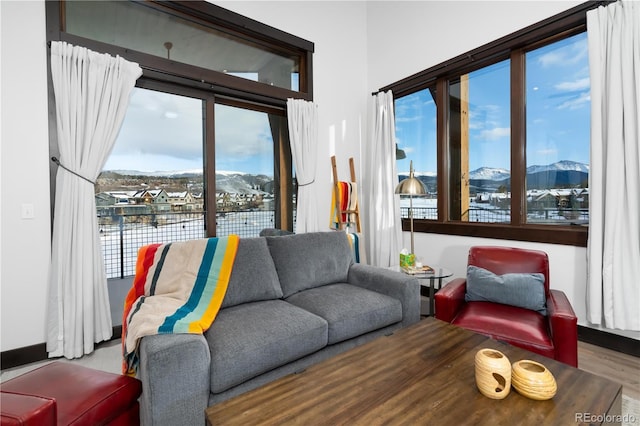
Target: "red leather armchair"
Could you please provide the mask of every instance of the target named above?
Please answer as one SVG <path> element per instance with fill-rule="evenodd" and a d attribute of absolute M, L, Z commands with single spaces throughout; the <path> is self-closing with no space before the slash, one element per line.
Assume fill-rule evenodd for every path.
<path fill-rule="evenodd" d="M 435 295 L 435 314 L 436 318 L 490 337 L 557 360 L 577 368 L 577 318 L 564 292 L 549 288 L 549 266 L 547 254 L 541 251 L 505 247 L 483 246 L 474 246 L 469 251 L 468 264 L 488 270 L 498 275 L 509 273 L 542 273 L 545 278 L 544 282 L 546 298 L 547 317 L 533 310 L 496 303 L 483 301 L 465 302 L 466 278 L 453 279 Z"/>

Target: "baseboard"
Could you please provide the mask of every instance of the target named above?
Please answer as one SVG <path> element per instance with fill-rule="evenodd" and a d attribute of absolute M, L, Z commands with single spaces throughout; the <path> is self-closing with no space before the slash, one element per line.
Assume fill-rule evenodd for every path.
<path fill-rule="evenodd" d="M 0 368 L 3 370 L 49 359 L 45 343 L 38 344 L 29 346 L 1 352 L 0 355 Z M 112 338 L 109 340 L 115 340 L 120 338 L 122 333 L 122 326 L 115 326 L 112 330 Z M 95 345 L 97 350 L 104 342 L 102 342 Z"/>
<path fill-rule="evenodd" d="M 640 340 L 627 337 L 584 326 L 578 325 L 578 339 L 583 342 L 609 349 L 619 352 L 637 357 L 640 357 Z"/>

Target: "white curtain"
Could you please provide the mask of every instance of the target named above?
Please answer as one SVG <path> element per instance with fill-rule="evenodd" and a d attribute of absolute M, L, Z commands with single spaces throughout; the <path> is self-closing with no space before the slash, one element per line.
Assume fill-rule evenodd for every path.
<path fill-rule="evenodd" d="M 50 357 L 64 356 L 68 358 L 80 357 L 93 351 L 94 343 L 109 339 L 113 333 L 107 287 L 98 231 L 93 183 L 104 165 L 116 140 L 128 105 L 130 93 L 142 71 L 137 64 L 62 42 L 53 42 L 51 46 L 51 68 L 55 99 L 59 155 L 57 172 L 52 249 L 49 285 L 47 335 L 47 351 Z"/>
<path fill-rule="evenodd" d="M 316 177 L 318 138 L 318 114 L 317 107 L 313 102 L 289 98 L 287 102 L 287 111 L 290 143 L 297 181 L 298 191 L 296 204 L 297 206 L 296 233 L 302 233 L 318 231 L 318 218 L 317 197 L 313 190 Z"/>
<path fill-rule="evenodd" d="M 610 329 L 640 330 L 640 310 L 638 304 L 640 292 L 640 159 L 638 126 L 640 121 L 640 4 L 632 1 L 620 1 L 587 12 L 587 27 L 590 65 L 592 114 L 591 119 L 591 164 L 589 180 L 590 202 L 590 221 L 587 253 L 588 257 L 587 318 L 592 324 L 601 324 Z"/>
<path fill-rule="evenodd" d="M 393 97 L 392 91 L 380 93 L 373 96 L 373 105 L 370 116 L 371 126 L 369 130 L 370 142 L 363 147 L 363 165 L 362 194 L 363 202 L 367 207 L 362 218 L 366 251 L 370 264 L 375 266 L 386 267 L 398 264 L 402 241 L 402 235 L 400 215 L 399 196 L 395 195 L 395 188 L 398 183 L 395 152 L 395 125 Z"/>

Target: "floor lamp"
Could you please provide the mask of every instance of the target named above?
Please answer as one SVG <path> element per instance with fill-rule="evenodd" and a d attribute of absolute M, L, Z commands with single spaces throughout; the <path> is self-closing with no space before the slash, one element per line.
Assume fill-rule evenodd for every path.
<path fill-rule="evenodd" d="M 395 194 L 408 195 L 410 200 L 409 216 L 410 220 L 411 246 L 411 254 L 415 254 L 414 249 L 414 238 L 413 215 L 413 207 L 412 200 L 415 195 L 425 195 L 427 192 L 423 182 L 418 179 L 414 176 L 413 164 L 410 160 L 410 172 L 409 177 L 400 182 L 395 189 Z"/>

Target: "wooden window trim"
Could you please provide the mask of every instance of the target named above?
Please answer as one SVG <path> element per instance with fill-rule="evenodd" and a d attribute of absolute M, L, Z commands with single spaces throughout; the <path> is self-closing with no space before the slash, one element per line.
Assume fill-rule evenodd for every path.
<path fill-rule="evenodd" d="M 314 43 L 261 23 L 205 1 L 173 1 L 163 2 L 152 0 L 139 2 L 161 11 L 245 38 L 251 38 L 267 50 L 300 56 L 300 91 L 295 91 L 249 80 L 239 77 L 187 64 L 178 63 L 172 60 L 93 40 L 65 32 L 64 1 L 46 1 L 47 33 L 47 42 L 57 40 L 83 46 L 96 51 L 117 55 L 139 64 L 143 70 L 145 77 L 156 77 L 162 81 L 173 77 L 162 70 L 169 70 L 181 76 L 181 82 L 193 88 L 205 88 L 236 92 L 249 101 L 258 98 L 263 103 L 267 98 L 284 105 L 289 97 L 308 100 L 313 100 L 313 61 Z"/>
<path fill-rule="evenodd" d="M 608 0 L 587 2 L 449 60 L 379 89 L 381 91 L 392 90 L 395 100 L 427 88 L 436 88 L 437 118 L 438 220 L 414 219 L 414 232 L 420 232 L 569 245 L 587 247 L 588 226 L 577 226 L 527 224 L 524 174 L 526 166 L 526 105 L 522 101 L 525 97 L 525 56 L 527 51 L 585 31 L 587 11 L 613 2 Z M 449 196 L 450 190 L 448 109 L 449 80 L 498 62 L 510 58 L 511 70 L 511 168 L 512 189 L 511 220 L 510 224 L 498 223 L 473 223 L 449 220 Z M 409 219 L 402 219 L 402 229 L 407 232 L 410 228 Z"/>

